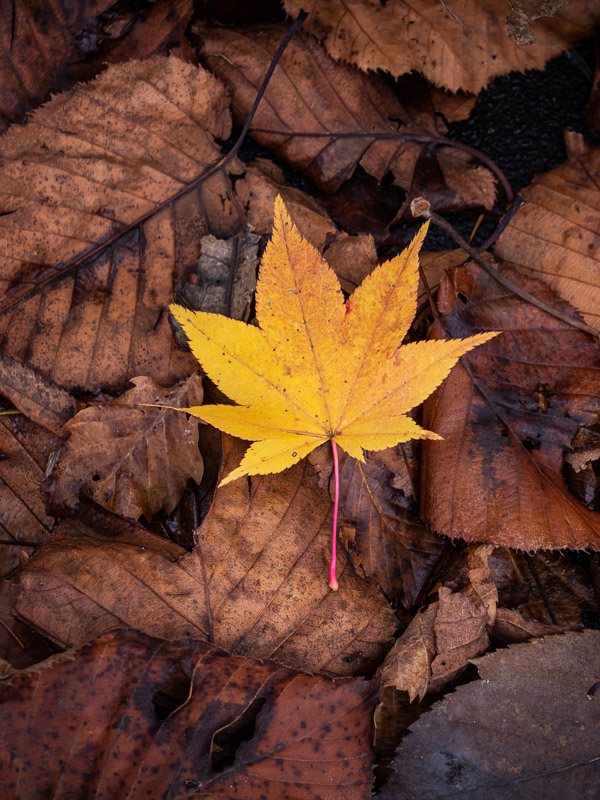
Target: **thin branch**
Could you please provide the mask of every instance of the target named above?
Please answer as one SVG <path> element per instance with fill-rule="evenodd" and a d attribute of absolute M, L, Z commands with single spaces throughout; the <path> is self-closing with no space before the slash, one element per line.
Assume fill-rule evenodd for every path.
<path fill-rule="evenodd" d="M 491 158 L 477 149 L 458 141 L 434 134 L 411 134 L 400 131 L 382 132 L 306 132 L 282 131 L 259 128 L 252 128 L 250 133 L 259 133 L 276 136 L 303 138 L 359 139 L 363 138 L 375 140 L 401 140 L 433 145 L 437 147 L 448 147 L 463 150 L 487 166 L 497 177 L 505 193 L 509 204 L 513 199 L 513 193 L 509 183 L 503 172 Z"/>
<path fill-rule="evenodd" d="M 245 124 L 238 138 L 233 146 L 216 164 L 204 171 L 175 194 L 158 204 L 154 208 L 101 243 L 67 261 L 63 267 L 54 269 L 55 271 L 21 293 L 7 300 L 0 305 L 0 313 L 7 311 L 23 299 L 37 292 L 93 258 L 166 207 L 173 203 L 221 170 L 236 156 L 245 138 L 256 111 L 274 71 L 284 51 L 292 38 L 299 29 L 307 15 L 303 11 L 288 30 L 272 60 Z M 52 269 L 52 265 L 45 265 Z"/>
<path fill-rule="evenodd" d="M 538 589 L 541 595 L 546 609 L 553 624 L 556 625 L 558 624 L 557 620 L 552 609 L 548 595 L 533 561 L 529 553 L 525 552 L 523 554 L 530 571 L 534 579 Z"/>
<path fill-rule="evenodd" d="M 495 244 L 499 237 L 504 231 L 516 213 L 522 206 L 525 202 L 525 198 L 521 195 L 517 194 L 513 202 L 494 231 L 485 243 L 477 249 L 478 254 L 482 254 Z"/>
<path fill-rule="evenodd" d="M 565 323 L 597 338 L 600 333 L 585 323 L 562 312 L 534 296 L 503 275 L 494 265 L 484 260 L 476 249 L 466 242 L 447 220 L 431 210 L 429 201 L 424 198 L 420 197 L 412 201 L 411 208 L 413 216 L 428 219 L 448 233 L 454 240 L 484 271 L 498 282 L 517 296 Z"/>

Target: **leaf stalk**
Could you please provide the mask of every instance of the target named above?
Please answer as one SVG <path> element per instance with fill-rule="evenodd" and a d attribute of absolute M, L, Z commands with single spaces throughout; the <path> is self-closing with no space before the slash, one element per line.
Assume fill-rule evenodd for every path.
<path fill-rule="evenodd" d="M 330 566 L 329 579 L 329 585 L 332 590 L 338 591 L 338 584 L 336 576 L 336 550 L 337 528 L 337 522 L 339 502 L 339 464 L 337 448 L 335 441 L 331 439 L 334 464 L 334 505 L 333 518 L 332 545 Z"/>

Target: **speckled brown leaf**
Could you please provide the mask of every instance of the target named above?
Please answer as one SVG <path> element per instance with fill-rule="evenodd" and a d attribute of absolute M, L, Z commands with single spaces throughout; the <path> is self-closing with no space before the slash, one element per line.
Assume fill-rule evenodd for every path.
<path fill-rule="evenodd" d="M 30 543 L 46 541 L 54 526 L 54 519 L 47 514 L 40 488 L 48 462 L 56 456 L 63 440 L 21 415 L 0 417 L 0 524 L 0 539 L 17 542 L 21 540 Z M 6 575 L 18 566 L 23 555 L 31 553 L 32 547 L 0 545 L 0 575 Z"/>
<path fill-rule="evenodd" d="M 288 13 L 296 16 L 302 8 L 310 14 L 304 25 L 306 29 L 322 40 L 332 57 L 356 64 L 363 70 L 386 70 L 397 76 L 415 70 L 421 73 L 434 84 L 456 91 L 461 89 L 477 93 L 494 77 L 518 70 L 542 68 L 547 60 L 586 37 L 598 18 L 597 7 L 584 0 L 577 0 L 560 9 L 554 17 L 535 20 L 530 26 L 537 43 L 523 48 L 507 35 L 505 19 L 512 6 L 502 0 L 455 0 L 449 4 L 433 0 L 421 0 L 416 4 L 402 0 L 390 0 L 386 3 L 370 0 L 285 0 L 284 5 Z"/>
<path fill-rule="evenodd" d="M 63 523 L 52 540 L 21 574 L 17 614 L 62 646 L 78 644 L 121 623 L 164 638 L 212 632 L 215 644 L 232 652 L 257 657 L 271 657 L 291 666 L 341 675 L 372 674 L 390 644 L 398 621 L 379 590 L 356 577 L 342 553 L 340 591 L 332 593 L 326 581 L 327 548 L 330 536 L 332 504 L 326 492 L 319 487 L 313 467 L 305 461 L 281 474 L 252 479 L 251 488 L 242 480 L 218 489 L 211 510 L 198 533 L 198 546 L 191 554 L 131 523 L 108 516 L 85 521 Z M 225 474 L 242 454 L 246 443 L 225 437 Z M 60 599 L 48 605 L 48 592 Z M 210 618 L 207 612 L 207 596 L 210 601 Z"/>
<path fill-rule="evenodd" d="M 0 92 L 0 132 L 4 131 L 12 122 L 21 121 L 27 112 L 47 99 L 50 92 L 64 88 L 61 73 L 69 64 L 81 58 L 81 54 L 77 47 L 76 36 L 86 21 L 93 19 L 112 5 L 114 0 L 54 0 L 50 2 L 40 3 L 35 0 L 1 0 L 0 5 Z"/>
<path fill-rule="evenodd" d="M 341 795 L 348 800 L 367 800 L 371 796 L 372 764 L 370 733 L 375 687 L 367 680 L 334 680 L 286 669 L 275 663 L 231 656 L 205 643 L 191 639 L 168 643 L 128 630 L 108 634 L 78 649 L 52 658 L 0 684 L 0 761 L 4 798 L 74 797 L 119 798 L 175 797 L 252 800 L 338 800 Z M 235 732 L 244 724 L 255 727 L 236 742 Z"/>
<path fill-rule="evenodd" d="M 419 157 L 430 159 L 423 151 L 425 141 L 436 139 L 446 132 L 445 124 L 431 109 L 411 108 L 400 103 L 395 93 L 379 76 L 366 75 L 356 68 L 335 62 L 312 37 L 299 32 L 288 46 L 259 106 L 250 131 L 251 135 L 327 191 L 334 191 L 353 174 L 358 165 L 379 181 L 390 171 L 396 184 L 407 190 L 411 189 Z M 227 85 L 232 97 L 232 112 L 237 123 L 243 125 L 267 69 L 285 30 L 282 24 L 251 29 L 205 29 L 201 31 L 204 63 Z M 444 147 L 430 156 L 450 196 L 443 196 L 443 207 L 493 206 L 496 190 L 493 174 L 473 163 L 470 155 L 454 148 Z M 420 136 L 420 142 L 393 137 L 399 132 Z M 383 138 L 370 138 L 371 133 Z"/>
<path fill-rule="evenodd" d="M 442 388 L 425 402 L 423 425 L 440 434 L 445 441 L 423 446 L 421 512 L 433 529 L 448 536 L 530 550 L 537 549 L 600 547 L 600 515 L 588 510 L 570 494 L 561 473 L 563 451 L 569 448 L 580 424 L 594 418 L 599 404 L 600 352 L 592 338 L 512 294 L 474 264 L 451 271 L 440 287 L 439 306 L 447 332 L 435 327 L 437 336 L 461 337 L 489 329 L 503 333 L 461 362 Z M 570 315 L 575 313 L 543 284 L 508 271 L 526 290 Z"/>
<path fill-rule="evenodd" d="M 83 409 L 64 426 L 70 436 L 50 477 L 43 487 L 50 495 L 52 507 L 59 513 L 76 507 L 81 492 L 98 504 L 126 518 L 137 519 L 143 515 L 149 520 L 161 508 L 171 513 L 179 501 L 190 477 L 200 483 L 203 471 L 203 462 L 198 446 L 198 421 L 170 409 L 150 407 L 146 404 L 158 404 L 177 408 L 200 405 L 203 397 L 201 378 L 194 376 L 170 390 L 160 387 L 151 378 L 139 377 L 132 380 L 134 387 L 116 399 Z"/>
<path fill-rule="evenodd" d="M 588 324 L 600 331 L 600 198 L 596 174 L 600 168 L 600 148 L 592 148 L 583 155 L 572 154 L 568 161 L 555 169 L 535 178 L 531 186 L 523 191 L 526 202 L 516 213 L 507 230 L 500 238 L 495 249 L 498 256 L 517 265 L 520 271 L 545 281 L 559 296 L 573 305 Z"/>
<path fill-rule="evenodd" d="M 501 800 L 526 797 L 530 800 L 564 800 L 571 797 L 592 798 L 597 795 L 599 749 L 597 733 L 600 722 L 599 694 L 590 694 L 591 687 L 597 684 L 600 655 L 600 633 L 595 630 L 542 638 L 487 654 L 475 662 L 481 679 L 459 687 L 411 726 L 411 733 L 402 741 L 394 765 L 396 774 L 381 795 L 382 800 L 448 800 L 452 798 Z"/>
<path fill-rule="evenodd" d="M 222 85 L 204 70 L 170 57 L 113 66 L 95 80 L 58 97 L 36 111 L 24 126 L 13 127 L 0 141 L 0 204 L 4 213 L 0 218 L 0 289 L 5 297 L 0 306 L 0 350 L 5 357 L 19 357 L 64 388 L 121 390 L 129 378 L 143 373 L 166 386 L 194 371 L 192 356 L 175 348 L 166 309 L 187 272 L 197 261 L 202 234 L 229 235 L 241 221 L 227 200 L 228 182 L 222 170 L 172 203 L 166 202 L 222 157 L 214 138 L 226 139 L 230 131 L 229 103 Z M 112 244 L 97 252 L 96 248 L 109 240 Z"/>
<path fill-rule="evenodd" d="M 0 357 L 0 395 L 4 397 L 33 422 L 43 427 L 56 436 L 64 437 L 63 427 L 80 409 L 79 403 L 67 392 L 59 387 L 36 370 L 16 359 Z"/>

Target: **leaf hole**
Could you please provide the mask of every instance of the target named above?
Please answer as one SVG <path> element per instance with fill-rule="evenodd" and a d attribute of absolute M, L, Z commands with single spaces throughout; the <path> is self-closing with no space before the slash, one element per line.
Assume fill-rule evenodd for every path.
<path fill-rule="evenodd" d="M 163 720 L 183 705 L 188 699 L 190 695 L 191 685 L 191 679 L 180 665 L 176 665 L 172 670 L 164 682 L 157 690 L 152 698 L 152 702 L 156 716 L 159 720 Z"/>
<path fill-rule="evenodd" d="M 468 300 L 468 298 L 464 293 L 460 292 L 458 292 L 457 296 L 463 304 L 467 304 Z"/>
<path fill-rule="evenodd" d="M 96 482 L 99 481 L 100 481 L 101 477 L 100 475 L 96 473 L 92 476 L 92 480 Z"/>
<path fill-rule="evenodd" d="M 539 450 L 541 445 L 540 441 L 536 439 L 532 439 L 531 437 L 527 437 L 526 439 L 522 440 L 522 444 L 526 450 L 531 451 L 535 450 Z"/>
<path fill-rule="evenodd" d="M 237 750 L 242 742 L 251 740 L 254 736 L 256 727 L 256 719 L 267 698 L 255 698 L 250 704 L 237 718 L 214 734 L 211 742 L 210 755 L 211 769 L 215 772 L 221 772 L 234 764 Z"/>

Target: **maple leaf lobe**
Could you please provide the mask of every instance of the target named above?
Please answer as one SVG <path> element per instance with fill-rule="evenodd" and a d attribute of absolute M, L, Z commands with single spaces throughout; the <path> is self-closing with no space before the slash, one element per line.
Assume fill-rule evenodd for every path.
<path fill-rule="evenodd" d="M 364 462 L 364 450 L 380 450 L 413 438 L 440 439 L 436 433 L 422 429 L 407 413 L 425 400 L 448 374 L 460 356 L 497 334 L 484 333 L 464 339 L 421 342 L 401 345 L 416 312 L 418 281 L 418 254 L 428 228 L 425 224 L 404 252 L 375 268 L 346 302 L 337 277 L 317 250 L 300 235 L 280 197 L 276 198 L 273 233 L 262 259 L 256 293 L 258 327 L 207 312 L 192 312 L 175 305 L 170 309 L 186 333 L 192 350 L 213 382 L 238 405 L 203 406 L 183 409 L 234 436 L 253 441 L 239 467 L 228 475 L 221 485 L 243 476 L 278 472 L 288 468 L 322 444 L 331 439 L 352 456 Z"/>

